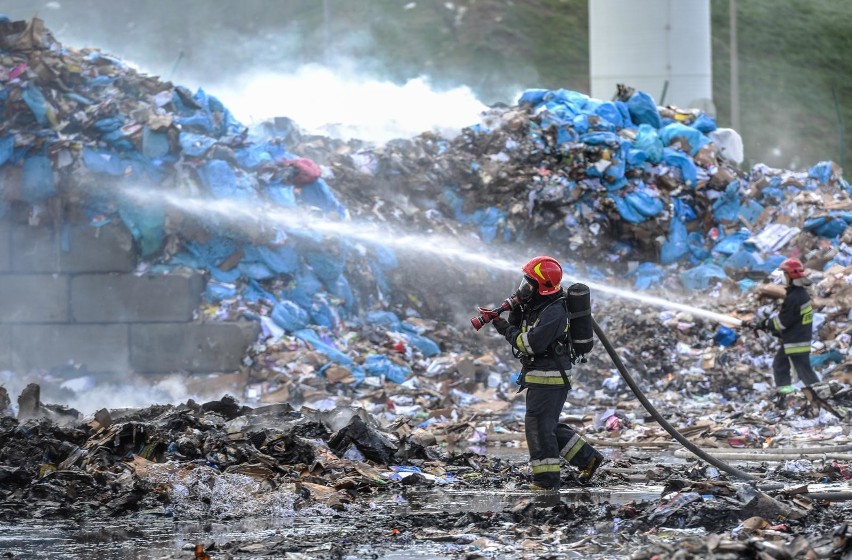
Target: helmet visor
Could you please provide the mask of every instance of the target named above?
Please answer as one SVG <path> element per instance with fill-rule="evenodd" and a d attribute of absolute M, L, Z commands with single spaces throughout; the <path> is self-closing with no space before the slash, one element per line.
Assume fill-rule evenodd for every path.
<path fill-rule="evenodd" d="M 526 302 L 530 301 L 537 291 L 538 289 L 537 285 L 534 280 L 524 276 L 517 290 L 517 294 L 521 301 Z"/>

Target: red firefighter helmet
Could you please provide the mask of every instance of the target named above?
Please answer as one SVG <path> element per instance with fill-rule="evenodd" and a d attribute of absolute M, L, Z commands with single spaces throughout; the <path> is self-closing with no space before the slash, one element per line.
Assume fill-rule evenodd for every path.
<path fill-rule="evenodd" d="M 529 261 L 522 269 L 525 275 L 534 280 L 537 286 L 539 295 L 546 296 L 558 292 L 560 288 L 560 284 L 563 274 L 562 268 L 556 260 L 547 256 L 538 256 Z"/>
<path fill-rule="evenodd" d="M 791 280 L 796 279 L 803 278 L 805 275 L 804 267 L 800 260 L 795 258 L 788 258 L 780 264 L 779 269 L 785 272 Z"/>

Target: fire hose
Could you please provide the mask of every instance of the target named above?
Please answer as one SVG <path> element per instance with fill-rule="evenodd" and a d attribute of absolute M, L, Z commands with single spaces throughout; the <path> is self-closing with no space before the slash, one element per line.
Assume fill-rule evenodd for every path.
<path fill-rule="evenodd" d="M 748 482 L 762 494 L 761 490 L 778 490 L 784 486 L 774 483 L 762 484 L 758 487 L 759 478 L 727 464 L 703 450 L 677 431 L 655 408 L 646 397 L 627 370 L 610 341 L 597 322 L 592 318 L 594 331 L 604 346 L 606 350 L 622 377 L 641 403 L 657 422 L 675 439 L 694 455 L 721 470 Z M 815 501 L 852 501 L 852 492 L 806 492 L 801 495 Z M 848 446 L 839 446 L 835 451 L 846 451 Z M 776 459 L 783 455 L 779 453 L 775 454 L 768 452 Z M 732 455 L 728 458 L 736 460 L 737 456 Z"/>
<path fill-rule="evenodd" d="M 758 482 L 759 478 L 734 467 L 714 457 L 703 450 L 677 431 L 656 409 L 644 394 L 627 370 L 612 344 L 595 319 L 592 318 L 594 331 L 606 350 L 620 374 L 640 402 L 656 421 L 675 439 L 696 456 L 719 469 L 739 478 L 753 483 Z"/>

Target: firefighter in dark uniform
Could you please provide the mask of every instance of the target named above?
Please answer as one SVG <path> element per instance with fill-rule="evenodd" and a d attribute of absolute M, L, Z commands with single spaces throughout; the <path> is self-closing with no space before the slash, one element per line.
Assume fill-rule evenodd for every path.
<path fill-rule="evenodd" d="M 781 341 L 773 361 L 773 371 L 776 390 L 782 395 L 793 391 L 791 371 L 795 371 L 799 379 L 808 387 L 819 382 L 819 378 L 812 368 L 810 361 L 810 356 L 813 327 L 813 309 L 807 287 L 813 283 L 806 275 L 803 264 L 797 258 L 789 258 L 778 267 L 784 274 L 787 286 L 785 298 L 778 312 L 757 322 L 753 326 L 758 329 L 765 330 L 779 337 Z"/>
<path fill-rule="evenodd" d="M 571 386 L 571 356 L 564 343 L 568 322 L 568 308 L 564 303 L 565 293 L 560 284 L 563 273 L 560 264 L 552 257 L 540 256 L 529 261 L 523 268 L 524 277 L 516 294 L 520 303 L 509 312 L 508 320 L 498 317 L 493 320 L 494 327 L 511 345 L 522 366 L 519 382 L 522 389 L 527 389 L 526 399 L 525 430 L 533 476 L 532 490 L 558 490 L 561 484 L 560 471 L 561 458 L 580 470 L 577 479 L 584 484 L 590 480 L 603 460 L 603 456 L 570 427 L 558 421 Z"/>

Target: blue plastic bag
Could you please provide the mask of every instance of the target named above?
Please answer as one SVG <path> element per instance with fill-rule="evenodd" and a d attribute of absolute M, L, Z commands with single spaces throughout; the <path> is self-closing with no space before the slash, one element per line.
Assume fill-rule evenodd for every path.
<path fill-rule="evenodd" d="M 312 329 L 302 329 L 294 333 L 294 336 L 310 344 L 314 350 L 323 354 L 331 360 L 336 363 L 349 366 L 348 365 L 352 363 L 352 359 L 348 356 L 337 349 L 330 343 L 323 341 Z"/>
<path fill-rule="evenodd" d="M 373 310 L 366 313 L 364 317 L 364 320 L 367 324 L 384 327 L 392 331 L 398 331 L 401 327 L 401 322 L 398 316 L 394 313 L 389 311 Z"/>
<path fill-rule="evenodd" d="M 664 242 L 661 248 L 661 253 L 660 260 L 661 264 L 666 265 L 673 263 L 679 260 L 689 252 L 688 235 L 688 231 L 685 225 L 681 219 L 677 217 L 673 217 L 670 221 L 669 226 L 669 234 L 666 242 Z"/>
<path fill-rule="evenodd" d="M 404 382 L 408 378 L 412 372 L 409 368 L 394 363 L 385 355 L 377 354 L 373 354 L 366 357 L 363 366 L 366 373 L 371 376 L 382 376 L 388 381 L 399 384 Z"/>
<path fill-rule="evenodd" d="M 638 224 L 644 222 L 647 218 L 638 212 L 620 196 L 611 192 L 606 195 L 615 202 L 615 207 L 622 219 L 633 224 Z"/>
<path fill-rule="evenodd" d="M 663 154 L 662 161 L 672 167 L 677 168 L 680 172 L 681 178 L 686 186 L 693 187 L 697 182 L 697 169 L 693 160 L 683 152 L 670 148 L 663 148 Z"/>
<path fill-rule="evenodd" d="M 636 91 L 627 102 L 628 109 L 633 122 L 640 125 L 645 124 L 649 125 L 658 130 L 662 125 L 662 121 L 660 117 L 659 111 L 653 98 L 647 93 L 640 91 Z"/>
<path fill-rule="evenodd" d="M 728 278 L 726 274 L 722 268 L 716 265 L 710 264 L 703 264 L 694 268 L 682 271 L 680 274 L 680 279 L 683 286 L 687 291 L 702 291 L 707 289 L 716 282 L 713 280 L 723 280 Z"/>
<path fill-rule="evenodd" d="M 633 144 L 635 148 L 640 150 L 645 153 L 648 161 L 652 163 L 658 163 L 662 160 L 664 145 L 655 128 L 648 124 L 641 124 L 638 128 Z"/>
<path fill-rule="evenodd" d="M 626 203 L 632 207 L 638 213 L 645 217 L 654 217 L 660 214 L 663 210 L 664 206 L 662 200 L 658 197 L 652 195 L 645 189 L 640 188 L 624 196 Z"/>
<path fill-rule="evenodd" d="M 720 325 L 717 330 L 714 337 L 715 342 L 722 347 L 729 347 L 736 343 L 738 336 L 735 330 L 723 325 Z"/>
<path fill-rule="evenodd" d="M 634 285 L 635 289 L 643 290 L 659 286 L 665 276 L 665 271 L 659 266 L 654 263 L 649 262 L 645 262 L 640 264 L 637 268 L 630 272 L 628 276 L 635 278 Z"/>
<path fill-rule="evenodd" d="M 685 140 L 689 146 L 688 153 L 694 156 L 704 145 L 708 144 L 712 141 L 700 131 L 680 123 L 676 122 L 667 125 L 659 131 L 659 135 L 662 141 L 665 146 L 670 146 L 679 138 Z"/>
<path fill-rule="evenodd" d="M 725 221 L 736 222 L 740 211 L 739 186 L 739 180 L 734 180 L 728 184 L 724 192 L 716 200 L 712 206 L 713 216 L 719 221 Z"/>

